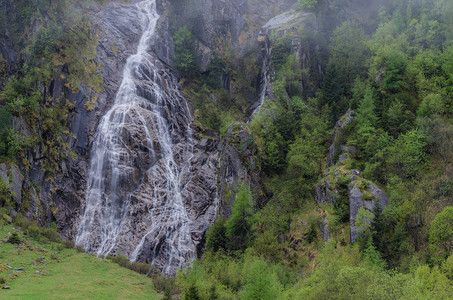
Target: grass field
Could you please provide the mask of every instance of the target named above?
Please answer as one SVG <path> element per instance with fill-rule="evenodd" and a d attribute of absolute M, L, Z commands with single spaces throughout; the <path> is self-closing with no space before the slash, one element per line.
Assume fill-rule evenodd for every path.
<path fill-rule="evenodd" d="M 162 297 L 153 288 L 152 279 L 120 266 L 110 261 L 98 258 L 79 252 L 75 249 L 67 249 L 60 243 L 39 243 L 28 237 L 24 236 L 20 230 L 14 229 L 12 225 L 0 226 L 0 239 L 7 237 L 9 232 L 17 232 L 21 238 L 21 245 L 0 242 L 0 287 L 9 285 L 10 289 L 0 289 L 0 299 L 158 299 Z M 22 268 L 25 270 L 16 270 Z"/>

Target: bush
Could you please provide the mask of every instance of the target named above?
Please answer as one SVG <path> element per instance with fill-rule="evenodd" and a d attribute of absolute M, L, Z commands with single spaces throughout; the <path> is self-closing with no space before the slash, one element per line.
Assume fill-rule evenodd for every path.
<path fill-rule="evenodd" d="M 0 176 L 0 208 L 5 207 L 7 211 L 8 210 L 12 207 L 13 201 L 13 195 L 10 189 L 10 185 L 4 181 L 4 178 Z"/>
<path fill-rule="evenodd" d="M 184 296 L 184 300 L 200 300 L 200 299 L 197 287 L 195 285 L 191 285 L 187 292 L 186 292 Z"/>
<path fill-rule="evenodd" d="M 429 234 L 429 239 L 431 247 L 434 251 L 440 254 L 443 259 L 453 252 L 453 207 L 445 207 L 441 213 L 437 214 L 435 218 L 431 224 Z"/>
<path fill-rule="evenodd" d="M 153 266 L 150 264 L 139 262 L 131 262 L 126 256 L 119 254 L 120 255 L 112 256 L 108 256 L 107 258 L 121 266 L 129 269 L 136 272 L 147 276 L 151 274 L 157 273 L 157 269 Z"/>
<path fill-rule="evenodd" d="M 317 233 L 316 226 L 315 222 L 312 222 L 310 226 L 310 229 L 307 235 L 307 239 L 308 243 L 312 243 L 317 237 Z"/>
<path fill-rule="evenodd" d="M 176 31 L 174 35 L 174 43 L 175 47 L 174 58 L 174 63 L 176 67 L 185 74 L 188 75 L 194 71 L 196 67 L 194 57 L 194 43 L 192 34 L 187 27 L 188 26 L 183 26 Z"/>
<path fill-rule="evenodd" d="M 248 300 L 255 300 L 278 299 L 282 289 L 277 277 L 275 273 L 269 270 L 269 265 L 263 260 L 259 258 L 254 259 L 249 268 L 245 267 L 245 275 L 247 283 L 245 284 L 243 288 L 240 292 L 240 298 Z"/>
<path fill-rule="evenodd" d="M 17 233 L 13 232 L 8 241 L 9 243 L 14 244 L 20 244 L 21 242 L 21 240 Z"/>
<path fill-rule="evenodd" d="M 412 130 L 400 136 L 393 145 L 390 147 L 389 162 L 390 171 L 402 178 L 414 178 L 425 165 L 427 157 L 427 154 L 425 150 L 426 142 L 426 136 L 418 130 Z"/>
<path fill-rule="evenodd" d="M 74 240 L 68 239 L 63 241 L 62 240 L 62 244 L 65 248 L 70 249 L 75 248 L 75 244 Z"/>
<path fill-rule="evenodd" d="M 17 217 L 19 218 L 14 219 L 14 223 L 18 226 L 22 228 L 24 234 L 28 235 L 33 238 L 40 242 L 46 243 L 49 242 L 61 242 L 61 238 L 56 228 L 56 224 L 52 223 L 50 227 L 43 227 L 39 226 L 34 222 L 22 217 Z"/>

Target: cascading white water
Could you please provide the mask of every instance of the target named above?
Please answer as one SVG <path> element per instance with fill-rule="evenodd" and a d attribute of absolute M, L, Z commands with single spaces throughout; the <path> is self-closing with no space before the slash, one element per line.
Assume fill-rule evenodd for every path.
<path fill-rule="evenodd" d="M 272 48 L 267 45 L 265 45 L 264 50 L 263 50 L 261 55 L 263 56 L 262 60 L 261 73 L 260 92 L 258 100 L 258 105 L 252 112 L 250 116 L 252 117 L 259 112 L 264 103 L 266 95 L 267 95 L 268 91 L 270 72 L 271 74 L 271 64 Z M 263 36 L 265 36 L 265 34 L 263 33 L 259 33 Z"/>
<path fill-rule="evenodd" d="M 93 252 L 102 257 L 122 248 L 133 249 L 126 253 L 134 261 L 138 259 L 158 264 L 167 273 L 174 273 L 177 268 L 195 257 L 195 247 L 190 234 L 191 221 L 186 208 L 182 193 L 190 170 L 190 162 L 193 151 L 192 134 L 190 130 L 191 114 L 187 103 L 179 94 L 176 84 L 160 62 L 148 51 L 155 37 L 156 26 L 159 16 L 156 10 L 156 0 L 147 0 L 136 4 L 142 23 L 143 33 L 138 46 L 137 53 L 128 58 L 123 71 L 123 79 L 112 107 L 100 121 L 92 147 L 87 185 L 85 206 L 76 238 L 76 244 L 84 247 L 89 252 Z M 138 229 L 135 220 L 142 220 Z M 146 155 L 137 157 L 138 152 Z M 182 139 L 184 143 L 177 144 Z"/>

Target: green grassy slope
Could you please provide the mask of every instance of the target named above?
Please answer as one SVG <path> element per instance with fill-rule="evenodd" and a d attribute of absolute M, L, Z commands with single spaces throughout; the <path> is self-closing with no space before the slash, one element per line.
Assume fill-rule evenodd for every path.
<path fill-rule="evenodd" d="M 75 249 L 67 249 L 56 243 L 42 244 L 20 234 L 22 241 L 20 245 L 0 242 L 0 280 L 4 279 L 6 282 L 0 286 L 8 285 L 11 289 L 0 289 L 0 299 L 161 299 L 160 295 L 153 289 L 152 279 L 122 267 L 110 261 L 98 258 L 79 252 Z M 11 225 L 0 227 L 0 236 L 3 240 L 9 233 L 17 231 Z M 25 268 L 25 272 L 16 272 L 16 268 Z"/>

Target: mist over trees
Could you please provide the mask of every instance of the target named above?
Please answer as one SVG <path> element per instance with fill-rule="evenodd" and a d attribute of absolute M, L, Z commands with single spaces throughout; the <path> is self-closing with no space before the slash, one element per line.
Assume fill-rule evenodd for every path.
<path fill-rule="evenodd" d="M 424 1 L 387 1 L 299 0 L 300 9 L 315 15 L 317 20 L 304 23 L 297 32 L 303 52 L 310 55 L 310 61 L 292 52 L 291 44 L 296 34 L 283 34 L 273 39 L 273 99 L 267 99 L 250 124 L 258 150 L 267 191 L 272 195 L 265 207 L 257 211 L 253 220 L 254 238 L 242 254 L 220 247 L 211 247 L 193 270 L 183 271 L 178 277 L 182 282 L 197 272 L 197 287 L 203 295 L 208 282 L 221 286 L 217 291 L 223 298 L 237 295 L 244 299 L 260 299 L 251 289 L 245 288 L 254 282 L 258 287 L 264 280 L 280 293 L 278 298 L 298 299 L 351 298 L 373 299 L 433 297 L 451 297 L 450 261 L 452 257 L 449 214 L 453 193 L 451 175 L 453 170 L 451 149 L 453 85 L 453 4 L 447 0 Z M 388 207 L 374 207 L 374 213 L 361 209 L 362 226 L 357 244 L 349 245 L 343 234 L 349 224 L 349 209 L 348 188 L 351 183 L 348 176 L 336 175 L 335 191 L 338 199 L 332 208 L 313 206 L 313 187 L 322 176 L 333 176 L 324 164 L 334 124 L 349 110 L 353 110 L 354 120 L 340 132 L 336 143 L 357 149 L 357 154 L 342 163 L 338 163 L 340 150 L 336 148 L 333 157 L 334 171 L 342 168 L 359 169 L 362 177 L 378 184 L 390 196 Z M 332 237 L 325 244 L 321 241 L 319 211 L 327 211 Z M 263 263 L 262 259 L 268 263 L 269 279 L 253 279 L 249 275 Z M 215 224 L 208 233 L 210 240 L 214 232 L 224 233 Z M 303 254 L 296 251 L 295 240 L 303 245 Z M 303 230 L 296 220 L 310 221 Z M 313 251 L 317 253 L 314 265 L 310 263 Z M 358 185 L 367 186 L 364 180 Z"/>

